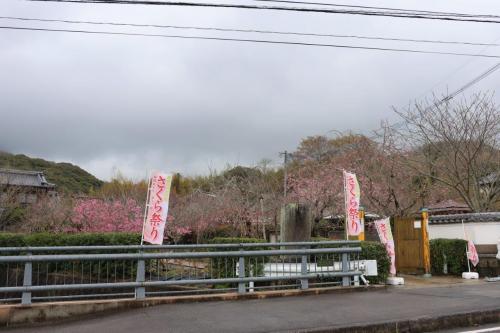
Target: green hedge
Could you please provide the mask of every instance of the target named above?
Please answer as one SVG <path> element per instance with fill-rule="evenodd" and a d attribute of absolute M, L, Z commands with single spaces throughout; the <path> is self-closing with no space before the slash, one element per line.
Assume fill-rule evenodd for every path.
<path fill-rule="evenodd" d="M 0 233 L 0 247 L 40 246 L 68 246 L 119 245 L 139 245 L 141 240 L 141 235 L 134 233 L 83 233 L 79 234 L 53 233 L 40 233 L 28 234 Z"/>
<path fill-rule="evenodd" d="M 460 239 L 435 239 L 430 241 L 431 263 L 432 274 L 439 275 L 444 275 L 444 266 L 447 265 L 447 274 L 460 276 L 462 272 L 467 271 L 467 264 L 466 251 L 467 241 Z"/>
<path fill-rule="evenodd" d="M 141 235 L 134 233 L 101 233 L 61 234 L 39 233 L 27 235 L 8 233 L 0 233 L 0 247 L 41 246 L 80 246 L 103 245 L 136 245 L 140 244 Z M 378 277 L 369 277 L 370 282 L 376 283 L 385 281 L 389 273 L 390 261 L 382 244 L 377 242 L 361 242 L 362 251 L 360 255 L 360 259 L 377 259 Z M 228 277 L 235 277 L 236 267 L 236 260 L 227 261 L 222 258 L 212 258 L 213 276 Z M 217 237 L 210 240 L 209 244 L 264 243 L 263 239 L 250 238 L 228 237 Z M 258 264 L 254 266 L 254 275 L 261 274 L 266 259 L 262 260 L 263 257 L 249 257 L 246 262 L 254 262 Z M 252 250 L 270 250 L 270 248 L 265 246 L 252 248 Z M 431 241 L 431 254 L 435 252 L 436 248 L 435 241 Z M 314 238 L 315 241 L 330 240 L 323 238 Z M 448 269 L 455 266 L 448 260 Z M 219 248 L 218 251 L 231 250 L 229 249 Z M 462 252 L 465 252 L 465 245 L 462 245 Z M 249 268 L 247 265 L 246 274 L 249 274 Z M 431 261 L 436 264 L 437 260 L 434 259 Z M 465 266 L 466 262 L 464 258 Z"/>
<path fill-rule="evenodd" d="M 102 246 L 111 245 L 140 245 L 141 235 L 133 233 L 103 233 L 61 234 L 42 233 L 28 234 L 0 233 L 0 247 L 15 247 L 32 246 L 36 247 L 47 246 L 89 246 L 98 245 Z M 47 279 L 54 283 L 58 281 L 57 279 L 72 277 L 75 271 L 78 272 L 77 277 L 80 278 L 84 276 L 88 280 L 96 282 L 101 277 L 120 280 L 126 278 L 134 278 L 136 270 L 135 262 L 129 261 L 74 261 L 72 262 L 51 263 L 35 268 L 47 274 Z M 2 280 L 8 275 L 11 280 L 15 273 L 10 266 L 0 265 L 0 284 L 7 282 Z M 53 252 L 47 251 L 42 254 L 62 254 L 59 252 Z M 85 253 L 98 253 L 103 251 L 93 251 Z M 136 252 L 134 250 L 127 252 Z M 119 252 L 125 252 L 121 250 Z"/>
<path fill-rule="evenodd" d="M 237 237 L 215 237 L 210 240 L 209 241 L 210 244 L 226 244 L 245 243 L 262 243 L 266 242 L 262 239 L 253 238 Z"/>
<path fill-rule="evenodd" d="M 211 258 L 211 269 L 213 277 L 222 278 L 232 278 L 236 277 L 236 264 L 239 258 Z M 253 267 L 252 272 L 254 276 L 262 275 L 265 262 L 269 259 L 266 257 L 245 257 L 245 275 L 250 276 L 250 268 Z M 210 240 L 209 243 L 214 244 L 227 244 L 250 243 L 264 243 L 265 241 L 261 239 L 236 237 L 215 237 Z M 265 246 L 244 249 L 250 251 L 263 250 L 270 250 L 270 248 Z M 211 249 L 211 251 L 237 251 L 237 249 L 231 248 L 219 248 L 215 249 Z"/>
<path fill-rule="evenodd" d="M 379 242 L 364 241 L 360 242 L 362 250 L 359 256 L 359 259 L 366 260 L 377 260 L 377 266 L 378 276 L 365 277 L 372 283 L 384 283 L 389 275 L 390 267 L 391 262 L 384 245 Z M 332 241 L 331 239 L 318 237 L 315 237 L 311 239 L 314 241 Z M 325 245 L 323 246 L 317 246 L 320 247 L 329 247 L 329 245 Z"/>
<path fill-rule="evenodd" d="M 362 251 L 360 255 L 360 259 L 371 260 L 377 260 L 377 264 L 378 276 L 366 277 L 372 283 L 384 283 L 389 275 L 391 262 L 384 245 L 378 242 L 372 242 L 362 241 L 361 244 Z"/>

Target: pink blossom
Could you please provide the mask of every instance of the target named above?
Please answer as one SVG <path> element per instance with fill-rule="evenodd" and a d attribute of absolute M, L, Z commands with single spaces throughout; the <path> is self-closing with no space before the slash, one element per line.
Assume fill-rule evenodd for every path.
<path fill-rule="evenodd" d="M 73 209 L 72 220 L 72 225 L 65 231 L 70 232 L 141 232 L 143 220 L 143 209 L 134 199 L 128 199 L 122 200 L 83 199 L 76 201 Z"/>

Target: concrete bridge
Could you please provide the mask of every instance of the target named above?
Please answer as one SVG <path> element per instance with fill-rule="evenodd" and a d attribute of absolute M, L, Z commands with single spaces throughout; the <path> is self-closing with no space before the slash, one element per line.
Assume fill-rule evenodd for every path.
<path fill-rule="evenodd" d="M 143 333 L 164 332 L 340 332 L 430 332 L 456 327 L 500 322 L 500 282 L 467 281 L 433 278 L 432 282 L 408 278 L 409 284 L 403 287 L 387 287 L 368 289 L 361 287 L 332 292 L 323 289 L 321 294 L 284 297 L 274 297 L 276 292 L 268 292 L 258 293 L 260 299 L 243 299 L 231 301 L 186 302 L 186 297 L 173 298 L 172 303 L 111 313 L 88 316 L 64 323 L 57 323 L 10 329 L 4 332 L 49 333 L 58 333 L 103 332 L 110 333 L 139 332 Z M 230 298 L 230 294 L 225 294 L 225 298 Z"/>

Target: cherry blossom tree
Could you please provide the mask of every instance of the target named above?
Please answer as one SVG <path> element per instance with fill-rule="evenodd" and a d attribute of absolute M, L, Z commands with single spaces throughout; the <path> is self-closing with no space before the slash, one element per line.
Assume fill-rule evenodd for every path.
<path fill-rule="evenodd" d="M 29 233 L 34 232 L 62 232 L 67 228 L 71 226 L 73 213 L 73 200 L 67 196 L 60 196 L 56 198 L 44 198 L 26 207 L 26 211 L 23 220 L 15 226 L 16 228 L 12 231 L 21 231 Z"/>
<path fill-rule="evenodd" d="M 89 199 L 81 199 L 76 201 L 71 218 L 71 224 L 65 231 L 72 232 L 141 232 L 143 221 L 143 207 L 137 203 L 134 199 L 118 200 L 107 200 L 93 198 Z"/>
<path fill-rule="evenodd" d="M 317 222 L 323 217 L 325 212 L 332 214 L 344 214 L 344 201 L 342 169 L 353 172 L 357 175 L 361 190 L 361 202 L 366 209 L 381 215 L 403 215 L 414 212 L 429 203 L 444 198 L 448 193 L 429 179 L 421 176 L 403 163 L 404 156 L 394 149 L 390 136 L 385 136 L 376 142 L 361 136 L 350 135 L 337 138 L 336 150 L 321 161 L 309 160 L 296 163 L 290 174 L 288 183 L 290 194 L 288 200 L 308 203 L 313 209 Z"/>
<path fill-rule="evenodd" d="M 404 120 L 405 127 L 393 133 L 397 139 L 397 145 L 406 165 L 421 176 L 429 178 L 453 192 L 465 202 L 473 211 L 486 211 L 494 209 L 500 201 L 499 171 L 500 167 L 500 108 L 495 104 L 492 96 L 488 94 L 476 94 L 471 97 L 456 101 L 448 97 L 442 99 L 434 97 L 429 103 L 418 103 L 405 110 L 395 110 Z M 484 179 L 491 179 L 487 183 Z"/>

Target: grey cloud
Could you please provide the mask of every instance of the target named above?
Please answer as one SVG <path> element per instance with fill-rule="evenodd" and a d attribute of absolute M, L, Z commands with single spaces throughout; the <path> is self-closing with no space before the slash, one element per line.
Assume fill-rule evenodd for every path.
<path fill-rule="evenodd" d="M 280 150 L 294 148 L 303 136 L 324 133 L 332 129 L 358 131 L 369 134 L 384 119 L 395 120 L 390 105 L 404 105 L 446 77 L 435 89 L 441 92 L 458 87 L 491 66 L 494 60 L 320 48 L 309 48 L 153 38 L 96 36 L 54 33 L 0 31 L 0 102 L 0 149 L 78 163 L 103 178 L 108 178 L 115 167 L 132 176 L 143 176 L 148 168 L 162 168 L 188 173 L 205 173 L 208 167 L 222 168 L 226 163 L 252 164 L 265 157 L 277 158 Z M 151 23 L 165 23 L 302 31 L 380 35 L 492 42 L 497 36 L 490 25 L 367 18 L 335 15 L 307 15 L 253 12 L 249 11 L 142 7 L 136 6 L 59 5 L 9 2 L 4 8 L 6 15 Z M 454 11 L 471 12 L 466 1 L 445 1 Z M 490 0 L 474 11 L 486 13 L 500 11 L 499 5 Z M 491 89 L 497 80 L 489 77 L 475 89 Z M 321 42 L 362 44 L 358 41 L 313 39 Z M 482 48 L 446 48 L 478 53 Z M 385 1 L 376 5 L 401 6 L 399 2 Z M 439 49 L 433 46 L 399 45 L 414 48 Z M 425 7 L 414 0 L 407 8 Z M 426 9 L 445 10 L 428 3 Z M 496 48 L 481 51 L 495 53 Z M 363 45 L 379 45 L 373 42 Z"/>

